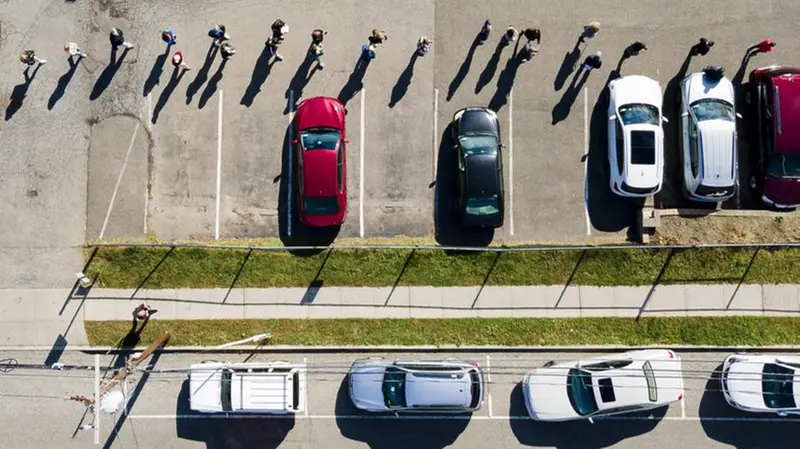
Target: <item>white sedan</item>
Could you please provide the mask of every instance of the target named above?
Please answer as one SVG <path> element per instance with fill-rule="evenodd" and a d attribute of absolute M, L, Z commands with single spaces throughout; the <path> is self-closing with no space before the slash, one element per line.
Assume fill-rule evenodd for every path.
<path fill-rule="evenodd" d="M 724 361 L 721 376 L 721 386 L 725 399 L 732 407 L 749 412 L 774 413 L 783 416 L 790 414 L 800 414 L 800 372 L 800 357 L 796 356 L 748 354 L 734 354 L 727 357 Z"/>
<path fill-rule="evenodd" d="M 634 351 L 585 360 L 557 363 L 550 362 L 543 367 L 532 370 L 526 375 L 522 384 L 526 407 L 531 418 L 540 421 L 565 421 L 592 418 L 659 408 L 682 399 L 684 392 L 680 357 L 671 350 L 655 349 Z"/>
<path fill-rule="evenodd" d="M 662 93 L 658 82 L 644 76 L 634 75 L 615 79 L 609 84 L 610 96 L 608 124 L 608 151 L 610 171 L 610 188 L 617 195 L 629 197 L 647 197 L 659 192 L 663 183 L 664 158 L 662 121 L 665 121 L 662 114 Z"/>

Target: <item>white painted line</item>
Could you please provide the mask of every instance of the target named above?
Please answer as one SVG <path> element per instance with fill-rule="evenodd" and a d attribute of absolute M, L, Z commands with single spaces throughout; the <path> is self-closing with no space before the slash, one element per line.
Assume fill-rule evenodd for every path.
<path fill-rule="evenodd" d="M 513 159 L 513 88 L 509 93 L 509 173 L 509 225 L 510 235 L 514 236 L 515 231 L 514 226 L 514 183 L 513 170 L 514 166 Z"/>
<path fill-rule="evenodd" d="M 491 368 L 490 355 L 486 354 L 486 375 L 487 381 L 486 386 L 487 392 L 487 396 L 488 414 L 490 418 L 493 417 L 493 413 L 492 400 L 491 392 L 488 385 L 491 385 Z"/>
<path fill-rule="evenodd" d="M 305 410 L 304 415 L 307 419 L 309 416 L 309 408 L 308 393 L 308 389 L 306 385 L 304 397 L 305 403 Z M 304 367 L 307 367 L 307 358 L 303 358 L 303 363 Z"/>
<path fill-rule="evenodd" d="M 150 91 L 147 96 L 147 126 L 148 130 L 152 130 L 152 99 Z"/>
<path fill-rule="evenodd" d="M 124 172 L 125 172 L 129 159 L 140 125 L 140 124 L 137 120 L 133 134 L 120 171 L 116 183 L 107 211 L 99 236 L 100 241 L 103 239 L 112 210 Z"/>
<path fill-rule="evenodd" d="M 585 148 L 584 156 L 585 158 L 583 162 L 584 167 L 584 211 L 586 227 L 586 235 L 591 235 L 591 221 L 589 215 L 589 191 L 588 170 L 589 158 L 588 160 L 589 148 L 589 136 L 588 101 L 588 88 L 584 87 L 583 91 L 584 107 L 584 150 Z"/>
<path fill-rule="evenodd" d="M 148 187 L 146 184 L 145 188 L 144 209 L 143 232 L 146 237 L 148 230 L 148 221 L 149 199 L 149 194 Z M 149 184 L 149 177 L 147 182 Z"/>
<path fill-rule="evenodd" d="M 364 158 L 365 154 L 364 145 L 365 123 L 365 89 L 362 89 L 360 93 L 360 105 L 361 109 L 360 114 L 360 170 L 359 193 L 359 234 L 362 239 L 364 236 Z"/>
<path fill-rule="evenodd" d="M 438 128 L 438 101 L 439 91 L 437 87 L 434 90 L 433 117 L 433 128 L 432 151 L 432 179 L 436 180 L 436 176 L 437 170 L 436 171 L 437 162 L 437 145 L 439 137 Z"/>
<path fill-rule="evenodd" d="M 292 199 L 293 159 L 293 147 L 292 140 L 294 139 L 293 132 L 293 127 L 289 125 L 289 138 L 287 151 L 288 157 L 288 173 L 284 174 L 287 176 L 287 197 L 286 202 L 287 206 L 287 233 L 288 237 L 292 237 Z M 293 90 L 289 90 L 289 119 L 291 125 L 294 117 L 294 94 Z"/>
<path fill-rule="evenodd" d="M 218 111 L 218 134 L 217 157 L 216 189 L 215 239 L 219 240 L 220 234 L 220 201 L 221 179 L 222 144 L 222 130 L 223 108 L 223 92 L 220 88 L 219 94 Z"/>
<path fill-rule="evenodd" d="M 686 419 L 685 400 L 685 398 L 681 397 L 680 404 L 681 414 L 681 418 Z"/>
<path fill-rule="evenodd" d="M 94 404 L 100 404 L 100 358 L 99 354 L 95 354 L 94 384 Z M 94 445 L 100 445 L 100 438 L 99 419 L 100 411 L 95 409 L 93 415 Z"/>

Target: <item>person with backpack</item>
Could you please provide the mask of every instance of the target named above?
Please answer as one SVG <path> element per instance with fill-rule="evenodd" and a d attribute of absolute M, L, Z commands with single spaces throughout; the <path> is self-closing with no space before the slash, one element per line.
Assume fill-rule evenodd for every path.
<path fill-rule="evenodd" d="M 421 36 L 418 41 L 417 46 L 417 55 L 422 57 L 430 51 L 433 40 L 428 38 L 425 36 Z"/>
<path fill-rule="evenodd" d="M 47 63 L 47 60 L 41 59 L 36 55 L 34 50 L 28 49 L 30 50 L 25 50 L 21 53 L 20 58 L 21 62 L 25 63 L 29 67 L 34 65 L 38 63 L 39 65 L 43 65 Z"/>
<path fill-rule="evenodd" d="M 314 29 L 311 34 L 311 38 L 312 42 L 309 51 L 311 52 L 312 56 L 317 63 L 318 70 L 324 70 L 324 62 L 322 58 L 324 51 L 322 45 L 324 39 L 324 35 L 326 35 L 327 31 L 320 29 Z"/>
<path fill-rule="evenodd" d="M 112 46 L 115 49 L 122 45 L 125 51 L 135 48 L 133 44 L 125 40 L 124 35 L 122 30 L 118 28 L 112 28 L 109 35 L 109 39 Z"/>
<path fill-rule="evenodd" d="M 166 44 L 168 48 L 176 44 L 177 39 L 177 35 L 174 32 L 172 28 L 167 28 L 166 30 L 162 31 L 161 35 L 162 39 Z"/>
<path fill-rule="evenodd" d="M 213 39 L 212 43 L 216 46 L 220 46 L 224 41 L 230 40 L 230 36 L 227 34 L 225 25 L 219 24 L 211 28 L 208 33 L 209 37 Z"/>

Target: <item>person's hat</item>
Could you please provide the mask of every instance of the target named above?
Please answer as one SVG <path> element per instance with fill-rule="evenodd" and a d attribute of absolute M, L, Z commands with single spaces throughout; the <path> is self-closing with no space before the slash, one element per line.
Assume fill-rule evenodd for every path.
<path fill-rule="evenodd" d="M 287 25 L 283 25 L 280 29 L 281 34 L 287 34 L 289 31 L 289 26 Z"/>
<path fill-rule="evenodd" d="M 172 61 L 174 64 L 178 64 L 182 63 L 183 59 L 182 54 L 180 53 L 175 53 L 172 57 Z"/>

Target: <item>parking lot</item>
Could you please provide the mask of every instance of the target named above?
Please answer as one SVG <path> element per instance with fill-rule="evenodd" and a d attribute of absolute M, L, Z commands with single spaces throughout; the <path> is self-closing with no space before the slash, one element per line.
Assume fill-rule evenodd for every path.
<path fill-rule="evenodd" d="M 23 230 L 5 245 L 26 246 L 45 236 L 63 250 L 86 239 L 140 238 L 150 233 L 161 239 L 265 237 L 315 236 L 296 222 L 296 204 L 289 198 L 296 186 L 289 169 L 288 131 L 294 112 L 288 103 L 319 95 L 345 98 L 347 109 L 348 219 L 335 237 L 436 236 L 443 244 L 468 241 L 452 223 L 453 163 L 446 133 L 455 110 L 476 104 L 497 110 L 505 145 L 506 225 L 487 237 L 496 242 L 574 242 L 623 241 L 639 204 L 613 196 L 609 189 L 605 133 L 607 98 L 602 94 L 626 45 L 640 38 L 649 49 L 621 65 L 620 74 L 643 74 L 659 81 L 665 93 L 667 178 L 657 203 L 664 207 L 686 204 L 678 199 L 675 88 L 682 77 L 709 64 L 725 66 L 728 77 L 741 80 L 754 67 L 776 63 L 791 64 L 799 49 L 790 20 L 800 5 L 772 2 L 754 4 L 745 0 L 697 2 L 680 6 L 649 0 L 630 5 L 608 0 L 586 4 L 575 0 L 537 5 L 513 0 L 493 2 L 341 2 L 287 5 L 234 0 L 195 8 L 194 3 L 84 2 L 62 4 L 40 0 L 13 7 L 3 23 L 4 98 L 21 89 L 17 52 L 31 46 L 50 61 L 26 87 L 24 105 L 6 109 L 6 120 L 0 126 L 4 164 L 4 226 Z M 543 40 L 539 55 L 525 65 L 508 61 L 516 46 L 496 46 L 506 25 L 541 27 Z M 373 28 L 384 28 L 390 36 L 362 77 L 352 72 L 362 43 Z M 291 29 L 281 49 L 286 61 L 267 65 L 263 44 L 273 18 L 282 17 Z M 219 55 L 209 55 L 208 29 L 215 21 L 227 24 L 238 54 L 223 65 Z M 174 74 L 158 32 L 167 25 L 177 29 L 178 46 L 193 69 L 182 76 Z M 137 46 L 117 66 L 109 65 L 107 29 L 118 25 Z M 603 51 L 604 67 L 591 73 L 582 88 L 572 88 L 574 62 L 598 49 Z M 305 56 L 312 28 L 325 28 L 325 70 L 315 70 Z M 90 57 L 70 74 L 59 44 L 69 39 L 80 40 Z M 755 56 L 746 67 L 740 67 L 745 48 L 768 36 L 779 43 L 774 52 Z M 583 23 L 599 19 L 603 28 L 580 55 L 573 49 Z M 708 57 L 687 58 L 688 50 L 703 35 L 717 41 Z M 422 58 L 411 58 L 419 35 L 434 38 L 433 52 Z M 474 45 L 476 33 L 487 16 L 494 22 L 493 35 L 482 45 Z M 744 191 L 732 207 L 753 204 Z M 747 163 L 741 164 L 741 177 L 747 177 Z M 48 188 L 29 187 L 45 181 Z M 53 152 L 68 146 L 72 152 Z"/>

